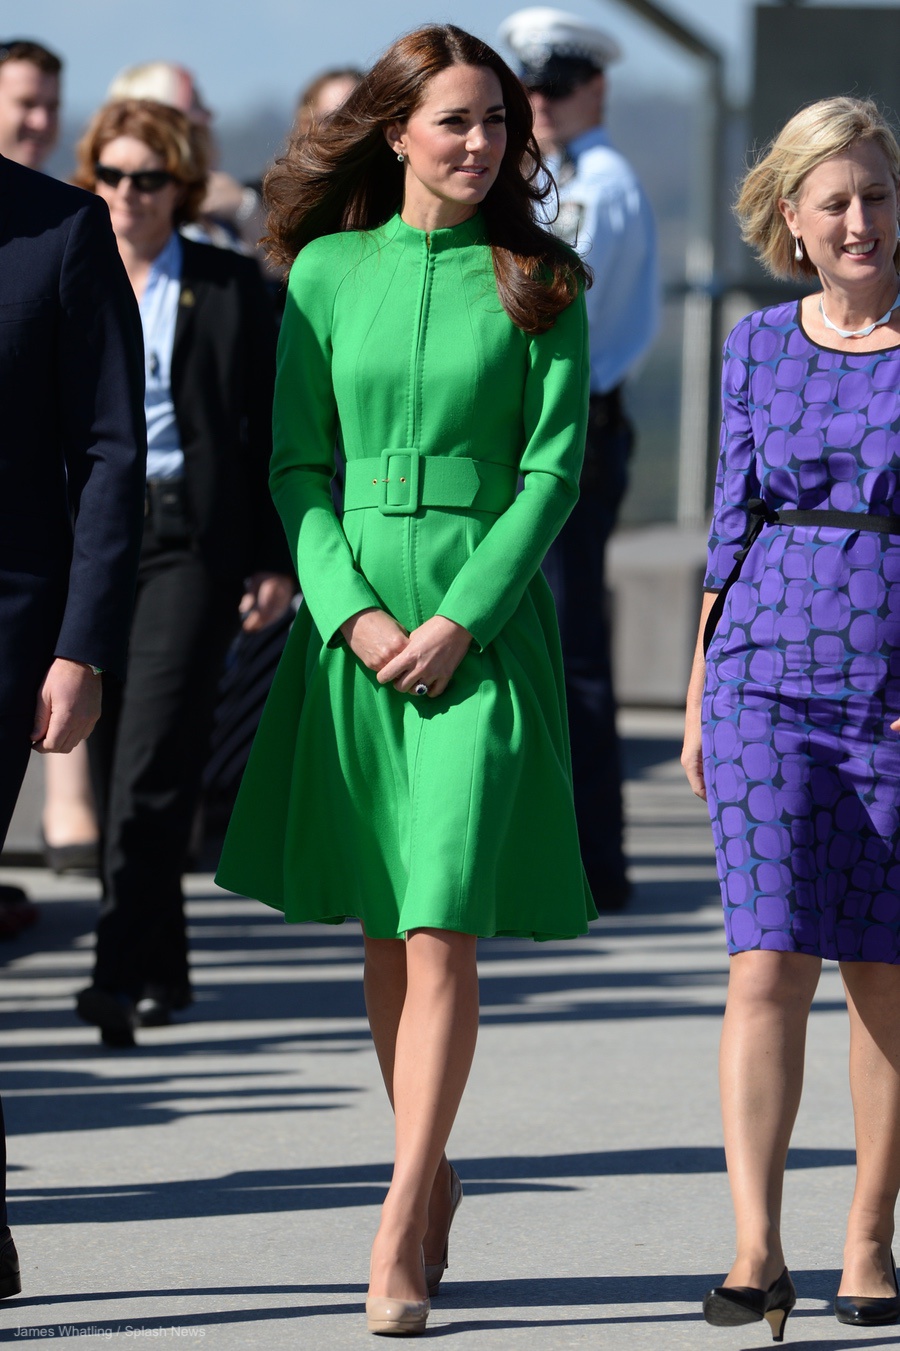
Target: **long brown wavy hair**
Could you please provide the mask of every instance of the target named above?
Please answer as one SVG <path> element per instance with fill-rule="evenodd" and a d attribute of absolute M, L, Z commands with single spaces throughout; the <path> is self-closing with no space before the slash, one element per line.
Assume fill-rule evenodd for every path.
<path fill-rule="evenodd" d="M 405 170 L 388 147 L 384 132 L 389 123 L 405 121 L 421 104 L 429 80 L 452 65 L 489 68 L 500 81 L 506 112 L 507 146 L 496 179 L 480 207 L 490 243 L 499 299 L 513 323 L 529 334 L 547 331 L 581 286 L 590 285 L 590 273 L 581 260 L 536 221 L 536 210 L 553 189 L 535 140 L 531 105 L 522 85 L 500 56 L 482 41 L 453 25 L 426 25 L 396 40 L 339 108 L 304 137 L 296 135 L 265 178 L 264 195 L 269 208 L 267 250 L 274 263 L 288 267 L 305 245 L 324 234 L 377 228 L 402 208 Z"/>

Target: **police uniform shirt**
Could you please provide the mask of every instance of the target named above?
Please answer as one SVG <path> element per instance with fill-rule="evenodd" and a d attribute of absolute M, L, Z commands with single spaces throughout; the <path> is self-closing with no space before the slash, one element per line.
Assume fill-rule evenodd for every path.
<path fill-rule="evenodd" d="M 632 166 L 611 146 L 605 129 L 596 126 L 570 143 L 561 162 L 551 166 L 558 185 L 558 215 L 550 227 L 579 252 L 592 269 L 594 281 L 586 296 L 590 336 L 592 393 L 605 394 L 617 387 L 646 353 L 658 330 L 660 318 L 659 275 L 655 224 L 651 208 Z"/>

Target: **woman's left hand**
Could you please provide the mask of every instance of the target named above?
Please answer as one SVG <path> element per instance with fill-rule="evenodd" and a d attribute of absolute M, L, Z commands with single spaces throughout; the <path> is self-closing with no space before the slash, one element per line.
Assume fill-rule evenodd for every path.
<path fill-rule="evenodd" d="M 900 732 L 900 718 L 891 723 L 890 727 L 891 731 Z"/>
<path fill-rule="evenodd" d="M 406 646 L 378 672 L 377 679 L 382 684 L 392 683 L 395 689 L 402 693 L 408 693 L 421 683 L 428 687 L 428 696 L 434 698 L 443 693 L 471 644 L 472 636 L 464 627 L 438 614 L 410 633 Z"/>

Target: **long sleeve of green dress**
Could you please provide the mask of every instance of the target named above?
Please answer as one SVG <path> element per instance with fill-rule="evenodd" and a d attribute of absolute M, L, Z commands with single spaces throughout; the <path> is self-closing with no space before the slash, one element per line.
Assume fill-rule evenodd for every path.
<path fill-rule="evenodd" d="M 424 234 L 396 218 L 376 231 L 325 236 L 304 249 L 293 267 L 279 349 L 271 485 L 294 554 L 304 599 L 259 730 L 223 854 L 219 881 L 283 909 L 288 919 L 361 918 L 370 936 L 391 937 L 421 926 L 550 938 L 580 933 L 595 913 L 581 867 L 573 809 L 561 657 L 555 613 L 539 564 L 577 498 L 587 416 L 588 356 L 583 298 L 577 296 L 547 333 L 530 337 L 514 326 L 500 304 L 483 223 L 479 215 L 459 227 Z M 370 605 L 386 609 L 409 631 L 437 613 L 463 624 L 475 641 L 440 699 L 413 699 L 379 683 L 340 639 L 340 625 Z M 330 490 L 336 441 L 346 459 L 346 504 L 340 519 Z M 410 495 L 406 506 L 386 506 L 396 491 Z M 455 485 L 482 484 L 469 496 Z"/>

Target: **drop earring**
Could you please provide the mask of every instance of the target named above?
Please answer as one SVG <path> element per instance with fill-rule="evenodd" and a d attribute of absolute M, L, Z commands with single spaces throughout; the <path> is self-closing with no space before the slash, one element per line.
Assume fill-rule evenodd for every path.
<path fill-rule="evenodd" d="M 794 237 L 795 241 L 794 257 L 797 262 L 801 262 L 804 258 L 804 254 L 800 235 Z"/>
<path fill-rule="evenodd" d="M 403 152 L 398 152 L 396 157 L 398 161 L 402 164 L 405 162 Z"/>

